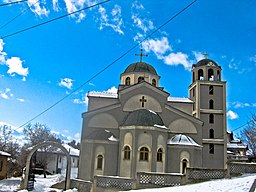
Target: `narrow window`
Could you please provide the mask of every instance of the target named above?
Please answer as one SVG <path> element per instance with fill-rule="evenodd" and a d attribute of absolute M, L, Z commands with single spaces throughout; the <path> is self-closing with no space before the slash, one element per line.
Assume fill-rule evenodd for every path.
<path fill-rule="evenodd" d="M 98 155 L 97 158 L 97 168 L 98 170 L 102 170 L 103 166 L 103 156 L 102 155 Z"/>
<path fill-rule="evenodd" d="M 127 77 L 125 81 L 125 85 L 130 85 L 130 77 Z"/>
<path fill-rule="evenodd" d="M 194 83 L 195 79 L 195 72 L 193 72 L 192 75 L 192 80 Z"/>
<path fill-rule="evenodd" d="M 209 123 L 212 124 L 214 123 L 214 115 L 213 114 L 209 114 Z"/>
<path fill-rule="evenodd" d="M 125 146 L 124 149 L 124 160 L 130 160 L 131 150 L 129 146 Z"/>
<path fill-rule="evenodd" d="M 186 172 L 187 167 L 187 163 L 188 163 L 186 159 L 185 159 L 183 160 L 182 161 L 182 174 L 185 174 Z"/>
<path fill-rule="evenodd" d="M 204 80 L 203 70 L 201 69 L 199 69 L 198 72 L 198 80 Z"/>
<path fill-rule="evenodd" d="M 138 158 L 142 161 L 148 161 L 149 157 L 149 151 L 147 147 L 142 147 L 140 150 L 140 158 Z"/>
<path fill-rule="evenodd" d="M 213 69 L 208 69 L 208 80 L 210 81 L 214 81 L 214 73 Z"/>
<path fill-rule="evenodd" d="M 209 131 L 209 138 L 212 139 L 214 138 L 214 131 L 215 130 L 211 129 Z"/>
<path fill-rule="evenodd" d="M 212 85 L 210 86 L 209 87 L 209 95 L 213 95 L 214 93 L 214 89 Z"/>
<path fill-rule="evenodd" d="M 209 144 L 209 152 L 210 154 L 214 154 L 214 144 Z"/>
<path fill-rule="evenodd" d="M 144 81 L 144 77 L 140 76 L 138 79 L 138 83 L 140 83 Z"/>
<path fill-rule="evenodd" d="M 3 169 L 3 161 L 1 161 L 0 164 L 0 173 Z"/>
<path fill-rule="evenodd" d="M 157 152 L 157 160 L 158 162 L 162 162 L 163 160 L 163 151 L 160 147 Z"/>
<path fill-rule="evenodd" d="M 217 80 L 220 81 L 221 80 L 220 75 L 220 71 L 218 69 L 217 74 Z"/>
<path fill-rule="evenodd" d="M 156 80 L 154 79 L 152 79 L 152 85 L 156 87 Z"/>
<path fill-rule="evenodd" d="M 215 101 L 211 100 L 209 102 L 209 109 L 214 109 L 214 102 Z"/>

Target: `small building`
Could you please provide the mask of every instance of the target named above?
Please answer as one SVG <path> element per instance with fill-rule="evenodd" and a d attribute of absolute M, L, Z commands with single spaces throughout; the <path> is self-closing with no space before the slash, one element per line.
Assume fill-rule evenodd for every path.
<path fill-rule="evenodd" d="M 0 180 L 5 179 L 7 178 L 7 174 L 8 170 L 7 161 L 10 156 L 11 158 L 11 155 L 10 154 L 3 151 L 0 151 Z"/>
<path fill-rule="evenodd" d="M 36 159 L 38 160 L 42 154 L 43 153 L 47 153 L 47 171 L 53 174 L 60 173 L 64 173 L 66 169 L 67 165 L 67 158 L 65 154 L 59 149 L 56 149 L 56 150 L 49 152 L 47 152 L 37 151 L 37 155 Z M 78 168 L 79 160 L 79 155 L 80 151 L 67 144 L 62 144 L 67 150 L 69 153 L 71 157 L 71 168 Z"/>
<path fill-rule="evenodd" d="M 229 162 L 242 162 L 248 161 L 247 150 L 248 150 L 248 146 L 242 143 L 243 142 L 239 139 L 235 139 L 233 133 L 234 132 L 227 132 L 227 157 Z"/>

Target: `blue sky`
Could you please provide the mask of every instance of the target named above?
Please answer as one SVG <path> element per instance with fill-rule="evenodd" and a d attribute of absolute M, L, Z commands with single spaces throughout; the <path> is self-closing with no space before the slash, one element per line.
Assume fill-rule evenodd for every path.
<path fill-rule="evenodd" d="M 23 131 L 19 127 L 74 90 L 137 43 L 186 6 L 193 1 L 185 0 L 172 0 L 150 1 L 146 0 L 134 1 L 113 1 L 107 3 L 34 29 L 9 37 L 0 39 L 0 124 L 6 123 L 11 125 L 19 131 Z M 132 51 L 89 83 L 60 103 L 33 121 L 45 124 L 54 132 L 66 135 L 70 139 L 80 139 L 82 124 L 81 114 L 87 110 L 86 92 L 91 91 L 115 91 L 120 81 L 120 75 L 129 64 L 140 60 L 133 55 L 142 47 L 148 55 L 144 60 L 154 66 L 161 78 L 160 83 L 173 97 L 188 97 L 188 87 L 191 82 L 191 65 L 204 57 L 202 53 L 208 52 L 209 58 L 216 61 L 222 68 L 223 79 L 227 82 L 227 95 L 228 129 L 233 130 L 247 122 L 256 108 L 256 94 L 255 89 L 256 75 L 256 50 L 255 45 L 256 23 L 255 0 L 240 0 L 198 0 L 195 4 L 148 39 L 143 44 Z M 4 36 L 64 14 L 69 13 L 99 2 L 95 0 L 29 0 L 28 2 L 0 7 L 0 38 Z M 7 25 L 3 27 L 2 26 L 22 12 L 23 14 Z M 2 0 L 2 4 L 11 0 Z"/>

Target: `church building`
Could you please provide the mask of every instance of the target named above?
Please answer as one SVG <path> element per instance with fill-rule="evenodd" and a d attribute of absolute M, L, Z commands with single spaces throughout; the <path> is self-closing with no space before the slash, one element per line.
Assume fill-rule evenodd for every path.
<path fill-rule="evenodd" d="M 169 93 L 159 86 L 160 77 L 154 67 L 141 59 L 140 62 L 136 62 L 129 65 L 120 76 L 121 81 L 118 87 L 118 93 L 98 92 L 88 92 L 88 111 L 82 114 L 83 119 L 79 165 L 78 178 L 85 180 L 93 180 L 94 175 L 115 176 L 126 177 L 136 179 L 138 172 L 182 173 L 185 174 L 187 167 L 199 168 L 222 169 L 226 167 L 227 152 L 226 125 L 226 82 L 222 81 L 221 68 L 215 61 L 205 58 L 192 66 L 192 81 L 188 88 L 189 98 L 183 98 L 171 97 Z"/>

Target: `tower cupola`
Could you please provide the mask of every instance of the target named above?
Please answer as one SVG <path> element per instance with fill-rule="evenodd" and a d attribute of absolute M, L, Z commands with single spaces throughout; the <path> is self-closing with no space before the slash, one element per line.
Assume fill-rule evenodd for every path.
<path fill-rule="evenodd" d="M 221 81 L 221 67 L 214 61 L 210 59 L 203 59 L 198 62 L 198 63 L 193 65 L 192 68 L 192 81 L 195 82 L 196 80 L 213 81 Z"/>

